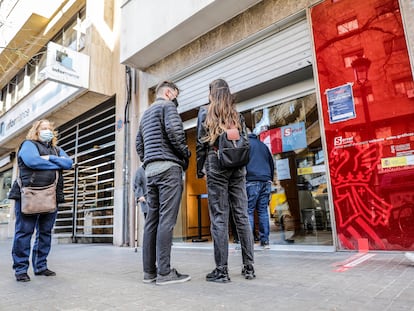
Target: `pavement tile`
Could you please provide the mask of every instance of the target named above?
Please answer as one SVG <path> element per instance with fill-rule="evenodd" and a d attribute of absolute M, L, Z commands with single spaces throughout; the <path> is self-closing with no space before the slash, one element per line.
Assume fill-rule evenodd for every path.
<path fill-rule="evenodd" d="M 230 245 L 229 254 L 229 271 L 232 282 L 225 284 L 218 284 L 205 281 L 205 275 L 214 268 L 213 251 L 211 244 L 174 243 L 172 254 L 172 266 L 182 273 L 189 273 L 193 279 L 189 282 L 160 287 L 154 284 L 142 284 L 142 253 L 140 247 L 136 253 L 133 248 L 126 248 L 97 244 L 54 244 L 49 258 L 49 268 L 57 272 L 57 277 L 34 276 L 30 268 L 29 273 L 33 281 L 25 283 L 17 283 L 14 278 L 10 253 L 11 241 L 0 242 L 0 311 L 29 310 L 40 311 L 59 310 L 65 311 L 116 310 L 184 310 L 234 310 L 238 311 L 251 310 L 294 310 L 348 310 L 352 311 L 367 310 L 414 311 L 414 266 L 405 258 L 403 253 L 391 252 L 380 252 L 368 260 L 352 268 L 338 272 L 339 264 L 354 256 L 354 252 L 310 252 L 270 250 L 266 251 L 255 249 L 255 266 L 257 278 L 251 281 L 246 280 L 240 275 L 241 267 L 241 252 Z"/>

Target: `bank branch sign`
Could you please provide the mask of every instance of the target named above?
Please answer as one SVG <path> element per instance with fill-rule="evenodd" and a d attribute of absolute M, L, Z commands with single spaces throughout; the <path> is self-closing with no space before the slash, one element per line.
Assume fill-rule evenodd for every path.
<path fill-rule="evenodd" d="M 75 51 L 52 42 L 49 42 L 47 48 L 46 66 L 40 73 L 43 79 L 48 79 L 78 87 L 89 88 L 89 66 L 90 60 L 89 56 Z"/>
<path fill-rule="evenodd" d="M 298 122 L 289 125 L 278 128 L 276 128 L 260 133 L 260 140 L 265 143 L 268 147 L 272 154 L 276 154 L 284 152 L 292 151 L 298 149 L 307 148 L 306 130 L 304 122 Z"/>
<path fill-rule="evenodd" d="M 85 91 L 89 86 L 89 56 L 69 49 L 54 43 L 50 42 L 47 48 L 47 52 L 46 67 L 40 73 L 42 82 L 26 96 L 2 116 L 0 118 L 0 143 L 6 141 L 27 128 L 35 120 L 45 117 L 73 98 Z"/>

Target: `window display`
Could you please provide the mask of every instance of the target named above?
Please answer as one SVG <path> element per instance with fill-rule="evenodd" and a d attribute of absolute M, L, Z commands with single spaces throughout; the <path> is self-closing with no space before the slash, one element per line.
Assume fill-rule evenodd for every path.
<path fill-rule="evenodd" d="M 293 244 L 332 245 L 333 243 L 330 220 L 326 179 L 325 157 L 322 148 L 318 114 L 315 93 L 310 95 L 258 111 L 254 112 L 254 119 L 256 123 L 255 132 L 259 134 L 260 138 L 270 149 L 275 161 L 275 178 L 273 184 L 269 207 L 271 218 L 271 235 L 270 239 L 272 244 Z M 266 119 L 266 128 L 262 125 Z"/>

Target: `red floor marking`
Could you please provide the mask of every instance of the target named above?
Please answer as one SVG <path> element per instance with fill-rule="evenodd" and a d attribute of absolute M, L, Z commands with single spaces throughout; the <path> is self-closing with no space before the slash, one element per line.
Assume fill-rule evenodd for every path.
<path fill-rule="evenodd" d="M 341 262 L 334 263 L 333 265 L 339 267 L 333 271 L 337 272 L 344 272 L 351 268 L 356 266 L 365 261 L 376 255 L 374 254 L 370 254 L 368 253 L 369 247 L 368 239 L 358 239 L 358 253 L 353 255 L 349 258 Z"/>

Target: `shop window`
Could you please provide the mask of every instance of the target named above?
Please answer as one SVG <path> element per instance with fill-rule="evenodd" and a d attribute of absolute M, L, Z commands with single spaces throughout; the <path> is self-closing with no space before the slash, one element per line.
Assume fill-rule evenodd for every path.
<path fill-rule="evenodd" d="M 363 49 L 362 49 L 349 53 L 342 55 L 345 68 L 352 68 L 352 62 L 356 59 L 362 55 L 364 55 L 364 53 Z"/>
<path fill-rule="evenodd" d="M 412 79 L 408 78 L 404 79 L 402 79 L 400 80 L 394 81 L 394 86 L 395 94 L 397 95 L 401 95 L 408 96 L 408 98 L 414 98 L 414 82 Z"/>
<path fill-rule="evenodd" d="M 12 185 L 12 171 L 10 168 L 9 170 L 2 172 L 0 172 L 0 227 L 9 223 L 10 219 L 10 211 L 11 203 L 9 199 L 7 197 Z M 3 237 L 0 236 L 0 238 L 5 238 Z M 2 232 L 4 231 L 0 231 L 0 233 Z"/>
<path fill-rule="evenodd" d="M 56 43 L 69 48 L 76 51 L 79 51 L 84 48 L 85 44 L 85 37 L 86 29 L 85 24 L 86 10 L 82 9 L 72 20 L 63 27 L 60 33 L 51 40 Z"/>
<path fill-rule="evenodd" d="M 39 61 L 41 57 L 41 55 L 45 52 L 40 52 L 40 53 L 31 59 L 27 65 L 27 74 L 29 82 L 29 87 L 31 91 L 40 81 L 39 78 Z"/>
<path fill-rule="evenodd" d="M 398 1 L 396 0 L 392 1 L 390 1 L 380 6 L 376 7 L 376 12 L 378 17 L 381 18 L 385 18 L 392 17 L 396 11 L 397 13 L 398 11 Z"/>
<path fill-rule="evenodd" d="M 16 103 L 27 94 L 28 90 L 27 91 L 27 87 L 25 87 L 25 81 L 26 69 L 26 65 L 16 76 L 16 89 L 17 87 L 16 94 Z"/>
<path fill-rule="evenodd" d="M 4 87 L 0 92 L 0 115 L 4 114 L 6 111 L 6 101 L 7 87 Z"/>
<path fill-rule="evenodd" d="M 363 94 L 361 94 L 361 90 L 359 89 L 354 89 L 353 94 L 354 92 L 354 100 L 356 105 L 363 105 L 363 97 L 362 99 Z M 369 104 L 370 103 L 374 102 L 374 97 L 372 89 L 372 87 L 368 86 L 366 86 L 365 89 L 365 94 L 366 100 Z"/>
<path fill-rule="evenodd" d="M 76 51 L 77 49 L 77 33 L 75 29 L 77 24 L 77 21 L 75 21 L 70 25 L 68 26 L 64 29 L 63 34 L 62 44 L 63 46 L 71 48 L 71 49 Z"/>
<path fill-rule="evenodd" d="M 10 82 L 8 85 L 8 92 L 6 100 L 6 109 L 9 109 L 16 104 L 16 97 L 17 99 L 16 90 L 16 85 L 17 85 L 16 81 L 16 77 L 14 77 Z"/>
<path fill-rule="evenodd" d="M 352 18 L 347 20 L 337 25 L 337 30 L 339 35 L 341 35 L 357 29 L 358 29 L 358 21 L 355 16 Z"/>
<path fill-rule="evenodd" d="M 310 95 L 257 111 L 253 115 L 255 133 L 261 132 L 259 137 L 270 149 L 275 161 L 275 176 L 270 204 L 271 222 L 270 227 L 271 235 L 270 239 L 274 244 L 283 243 L 331 245 L 333 243 L 330 222 L 330 217 L 327 188 L 325 161 L 325 155 L 322 145 L 319 120 L 315 93 Z"/>
<path fill-rule="evenodd" d="M 404 36 L 399 36 L 397 37 L 393 37 L 395 38 L 385 40 L 383 44 L 384 46 L 385 53 L 388 55 L 393 53 L 393 52 L 406 50 L 406 45 Z"/>

